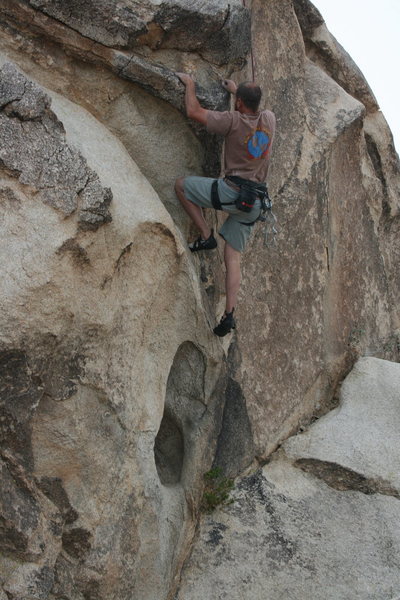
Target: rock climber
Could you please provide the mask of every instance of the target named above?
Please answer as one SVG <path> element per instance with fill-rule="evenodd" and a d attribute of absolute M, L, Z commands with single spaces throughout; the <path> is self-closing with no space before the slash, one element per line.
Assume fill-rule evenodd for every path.
<path fill-rule="evenodd" d="M 175 73 L 185 87 L 185 106 L 188 117 L 206 126 L 208 132 L 223 135 L 225 139 L 224 166 L 224 176 L 216 180 L 212 178 L 195 176 L 181 177 L 176 180 L 175 189 L 178 199 L 200 232 L 200 236 L 188 246 L 192 252 L 215 249 L 218 245 L 213 232 L 205 220 L 202 208 L 214 208 L 225 211 L 228 216 L 219 232 L 225 242 L 224 259 L 226 270 L 225 288 L 226 294 L 225 311 L 219 323 L 213 330 L 215 334 L 222 337 L 235 328 L 234 312 L 241 279 L 240 258 L 252 231 L 252 226 L 259 218 L 261 211 L 261 200 L 258 194 L 258 188 L 266 179 L 269 165 L 270 153 L 275 131 L 275 116 L 270 110 L 259 110 L 262 92 L 259 86 L 251 82 L 245 82 L 237 85 L 231 80 L 224 80 L 221 85 L 235 97 L 234 111 L 216 111 L 204 109 L 200 104 L 196 96 L 194 79 L 186 73 Z M 242 189 L 256 189 L 253 195 L 254 206 L 245 202 L 248 212 L 236 207 Z"/>

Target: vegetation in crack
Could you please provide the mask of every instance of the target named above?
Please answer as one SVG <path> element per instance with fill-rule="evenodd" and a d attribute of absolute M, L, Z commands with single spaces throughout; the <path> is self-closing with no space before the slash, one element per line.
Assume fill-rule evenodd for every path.
<path fill-rule="evenodd" d="M 220 506 L 226 506 L 233 503 L 234 499 L 230 498 L 230 493 L 234 487 L 234 483 L 232 479 L 224 477 L 220 467 L 215 467 L 204 474 L 205 486 L 201 507 L 202 511 L 210 513 L 216 508 Z"/>

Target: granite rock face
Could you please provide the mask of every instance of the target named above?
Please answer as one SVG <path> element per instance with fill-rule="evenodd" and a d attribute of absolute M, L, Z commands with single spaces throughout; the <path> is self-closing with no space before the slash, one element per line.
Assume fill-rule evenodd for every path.
<path fill-rule="evenodd" d="M 400 278 L 395 263 L 399 250 L 395 237 L 399 227 L 400 191 L 399 162 L 388 127 L 364 78 L 351 59 L 328 32 L 318 12 L 309 1 L 272 0 L 266 2 L 252 1 L 253 48 L 256 79 L 262 84 L 266 103 L 276 114 L 278 123 L 269 183 L 278 222 L 277 244 L 263 247 L 263 228 L 258 226 L 243 259 L 244 278 L 237 310 L 237 355 L 241 357 L 232 374 L 246 400 L 256 454 L 262 461 L 288 435 L 335 404 L 335 389 L 358 357 L 365 354 L 398 361 L 399 305 Z"/>
<path fill-rule="evenodd" d="M 293 599 L 312 598 L 316 600 L 358 599 L 379 600 L 395 597 L 400 585 L 400 570 L 398 466 L 400 458 L 398 444 L 393 444 L 393 437 L 397 431 L 400 405 L 400 364 L 371 358 L 364 358 L 359 360 L 343 384 L 339 407 L 310 427 L 307 432 L 288 439 L 267 465 L 251 474 L 238 479 L 232 496 L 234 503 L 202 518 L 199 535 L 190 558 L 185 566 L 177 600 L 197 600 L 201 598 L 259 600 L 284 597 Z M 390 455 L 386 469 L 381 466 Z"/>
<path fill-rule="evenodd" d="M 122 144 L 86 110 L 49 90 L 44 92 L 7 62 L 0 71 L 6 101 L 2 113 L 1 196 L 2 230 L 1 236 L 2 294 L 0 371 L 1 379 L 1 537 L 0 582 L 8 598 L 23 599 L 60 598 L 167 598 L 189 548 L 200 502 L 204 473 L 210 468 L 222 416 L 225 369 L 222 349 L 213 337 L 195 271 L 171 217 Z M 21 123 L 20 93 L 14 89 L 21 83 L 35 100 L 36 115 Z M 25 132 L 25 145 L 17 148 L 6 134 L 8 125 Z M 100 214 L 99 197 L 107 209 L 101 222 L 89 227 L 91 216 Z"/>
<path fill-rule="evenodd" d="M 308 0 L 254 0 L 244 8 L 242 1 L 113 1 L 3 0 L 0 9 L 0 248 L 2 268 L 0 330 L 1 531 L 0 586 L 9 599 L 128 600 L 169 600 L 174 597 L 183 563 L 189 553 L 201 502 L 204 474 L 214 465 L 235 477 L 257 458 L 262 463 L 286 437 L 335 406 L 338 384 L 362 354 L 395 360 L 399 359 L 399 166 L 390 132 L 363 75 L 325 27 L 322 17 Z M 221 342 L 211 333 L 225 299 L 222 247 L 212 256 L 192 257 L 185 248 L 187 236 L 194 233 L 172 190 L 176 177 L 189 174 L 219 175 L 222 140 L 185 118 L 182 86 L 174 72 L 187 71 L 196 75 L 198 97 L 207 109 L 227 110 L 230 99 L 220 84 L 220 78 L 251 79 L 253 70 L 263 89 L 265 104 L 277 113 L 278 129 L 269 184 L 279 222 L 278 245 L 265 248 L 259 224 L 243 258 L 243 278 L 236 335 Z M 372 473 L 357 472 L 359 497 L 365 502 L 363 480 L 383 482 L 391 495 L 397 488 L 377 462 Z M 317 454 L 295 458 L 306 468 L 326 474 L 324 459 Z M 354 466 L 339 464 L 337 476 L 347 476 Z M 300 482 L 313 476 L 291 466 Z M 269 486 L 270 470 L 253 485 Z M 217 226 L 219 218 L 209 214 L 210 224 Z"/>
<path fill-rule="evenodd" d="M 92 40 L 109 47 L 132 50 L 140 46 L 147 45 L 155 49 L 171 48 L 186 52 L 194 51 L 211 59 L 211 63 L 224 64 L 235 59 L 242 62 L 249 48 L 249 39 L 250 15 L 239 0 L 230 3 L 211 0 L 195 3 L 184 0 L 177 0 L 162 2 L 149 0 L 138 2 L 127 1 L 115 3 L 89 1 L 83 5 L 79 0 L 66 3 L 59 0 L 29 0 L 31 6 L 63 23 L 69 28 Z"/>
<path fill-rule="evenodd" d="M 320 467 L 321 475 L 329 473 L 332 466 L 333 472 L 338 464 L 343 470 L 343 489 L 346 489 L 346 471 L 350 487 L 352 479 L 358 478 L 364 489 L 382 493 L 389 493 L 400 498 L 400 460 L 396 442 L 400 425 L 400 369 L 398 364 L 373 358 L 361 358 L 342 384 L 340 406 L 323 417 L 306 432 L 290 438 L 283 446 L 288 457 L 296 460 L 296 464 L 305 470 Z"/>
<path fill-rule="evenodd" d="M 86 161 L 82 155 L 68 146 L 65 140 L 65 132 L 62 124 L 49 109 L 50 99 L 37 85 L 26 79 L 11 63 L 6 63 L 0 72 L 0 108 L 0 125 L 2 132 L 0 143 L 0 159 L 3 169 L 17 175 L 20 184 L 29 185 L 40 200 L 52 206 L 68 216 L 78 210 L 78 227 L 85 229 L 96 229 L 102 224 L 111 221 L 111 215 L 108 208 L 112 198 L 111 190 L 102 187 L 98 177 L 88 166 Z"/>

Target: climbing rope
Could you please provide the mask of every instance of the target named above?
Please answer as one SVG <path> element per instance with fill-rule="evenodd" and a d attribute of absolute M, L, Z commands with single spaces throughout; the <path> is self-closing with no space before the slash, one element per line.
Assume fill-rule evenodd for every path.
<path fill-rule="evenodd" d="M 255 69 L 254 58 L 252 42 L 252 36 L 251 38 L 250 50 L 251 64 L 252 80 L 253 84 L 255 80 Z M 243 4 L 243 7 L 246 8 L 246 0 L 242 0 Z"/>

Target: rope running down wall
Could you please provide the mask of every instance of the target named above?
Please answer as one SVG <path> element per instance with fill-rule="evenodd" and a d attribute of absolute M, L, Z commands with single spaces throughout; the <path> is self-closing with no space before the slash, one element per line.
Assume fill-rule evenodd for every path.
<path fill-rule="evenodd" d="M 252 40 L 251 38 L 250 52 L 251 60 L 251 65 L 252 81 L 254 84 L 255 78 L 255 69 L 254 56 L 253 51 Z M 243 7 L 246 8 L 246 0 L 242 0 L 243 4 Z"/>

